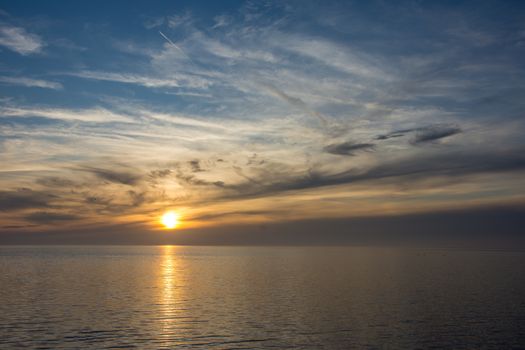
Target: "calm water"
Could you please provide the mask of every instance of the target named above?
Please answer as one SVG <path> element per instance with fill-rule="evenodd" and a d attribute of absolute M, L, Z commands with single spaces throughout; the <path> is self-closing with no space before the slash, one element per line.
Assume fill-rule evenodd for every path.
<path fill-rule="evenodd" d="M 513 252 L 478 252 L 397 250 L 364 248 L 251 248 L 217 247 L 0 247 L 0 349 L 28 348 L 71 349 L 137 348 L 144 349 L 174 348 L 239 349 L 278 348 L 322 349 L 374 348 L 378 349 L 447 348 L 464 349 L 525 347 L 525 254 Z"/>

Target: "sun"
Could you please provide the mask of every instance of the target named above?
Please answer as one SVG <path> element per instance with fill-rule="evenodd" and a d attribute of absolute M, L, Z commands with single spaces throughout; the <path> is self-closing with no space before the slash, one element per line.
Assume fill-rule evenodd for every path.
<path fill-rule="evenodd" d="M 161 218 L 161 223 L 168 229 L 172 229 L 176 228 L 179 224 L 179 214 L 176 213 L 172 211 L 167 211 L 169 212 L 164 213 Z"/>

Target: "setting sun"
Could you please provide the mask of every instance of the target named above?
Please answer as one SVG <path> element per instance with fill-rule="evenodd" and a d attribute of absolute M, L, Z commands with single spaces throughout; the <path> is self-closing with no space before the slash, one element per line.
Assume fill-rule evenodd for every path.
<path fill-rule="evenodd" d="M 174 212 L 170 211 L 163 214 L 161 220 L 162 224 L 168 229 L 172 229 L 177 227 L 179 224 L 179 215 Z"/>

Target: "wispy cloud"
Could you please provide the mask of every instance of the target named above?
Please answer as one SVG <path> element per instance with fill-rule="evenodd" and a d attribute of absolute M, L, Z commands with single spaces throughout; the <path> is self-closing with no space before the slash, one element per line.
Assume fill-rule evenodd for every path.
<path fill-rule="evenodd" d="M 156 28 L 161 26 L 163 25 L 165 21 L 165 17 L 161 16 L 157 17 L 152 17 L 145 20 L 143 24 L 145 28 L 150 29 Z"/>
<path fill-rule="evenodd" d="M 262 85 L 275 96 L 286 102 L 291 105 L 302 110 L 318 119 L 326 126 L 327 121 L 325 117 L 321 114 L 315 111 L 307 105 L 304 101 L 299 98 L 291 96 L 273 86 L 267 85 Z"/>
<path fill-rule="evenodd" d="M 116 122 L 134 122 L 133 118 L 128 116 L 115 113 L 103 108 L 96 108 L 73 110 L 75 109 L 49 108 L 37 108 L 15 107 L 0 107 L 0 115 L 4 116 L 19 117 L 38 117 L 58 120 L 71 121 L 77 121 L 101 123 Z"/>
<path fill-rule="evenodd" d="M 230 16 L 226 15 L 221 15 L 214 17 L 214 19 L 215 23 L 212 28 L 213 29 L 224 27 L 228 25 L 232 22 L 233 19 Z"/>
<path fill-rule="evenodd" d="M 28 78 L 24 77 L 16 77 L 2 76 L 0 79 L 0 83 L 12 85 L 18 85 L 28 87 L 48 88 L 49 89 L 59 90 L 63 88 L 62 84 L 57 82 L 45 80 Z"/>
<path fill-rule="evenodd" d="M 276 42 L 281 48 L 311 59 L 326 66 L 341 72 L 360 77 L 364 77 L 368 79 L 376 79 L 380 81 L 386 81 L 392 78 L 391 73 L 386 70 L 387 66 L 381 64 L 379 57 L 367 54 L 361 51 L 352 51 L 349 47 L 340 45 L 334 42 L 313 38 L 281 34 L 280 38 Z"/>
<path fill-rule="evenodd" d="M 7 24 L 0 24 L 0 46 L 3 46 L 22 55 L 28 55 L 37 53 L 41 52 L 45 44 L 39 36 L 35 34 L 28 33 L 24 28 L 6 25 Z"/>
<path fill-rule="evenodd" d="M 171 78 L 166 78 L 156 77 L 149 75 L 141 75 L 129 73 L 120 73 L 96 71 L 81 71 L 77 72 L 63 73 L 66 75 L 87 79 L 106 81 L 140 85 L 145 87 L 154 88 L 176 88 L 180 87 L 205 89 L 212 83 L 205 78 L 200 76 L 180 73 L 176 74 L 170 74 Z"/>
<path fill-rule="evenodd" d="M 172 15 L 167 17 L 167 25 L 171 28 L 175 28 L 186 25 L 190 25 L 192 23 L 193 19 L 192 14 L 188 11 L 185 12 L 181 14 Z"/>

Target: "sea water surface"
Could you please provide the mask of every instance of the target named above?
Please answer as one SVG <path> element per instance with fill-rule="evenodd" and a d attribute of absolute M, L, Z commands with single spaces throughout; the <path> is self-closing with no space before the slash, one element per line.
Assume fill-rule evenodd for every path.
<path fill-rule="evenodd" d="M 0 246 L 0 349 L 101 349 L 124 348 L 153 349 L 195 348 L 210 349 L 341 349 L 362 348 L 385 349 L 445 348 L 464 349 L 501 349 L 525 347 L 525 253 L 507 252 L 358 248 L 245 247 L 121 246 L 68 246 L 16 247 Z"/>

